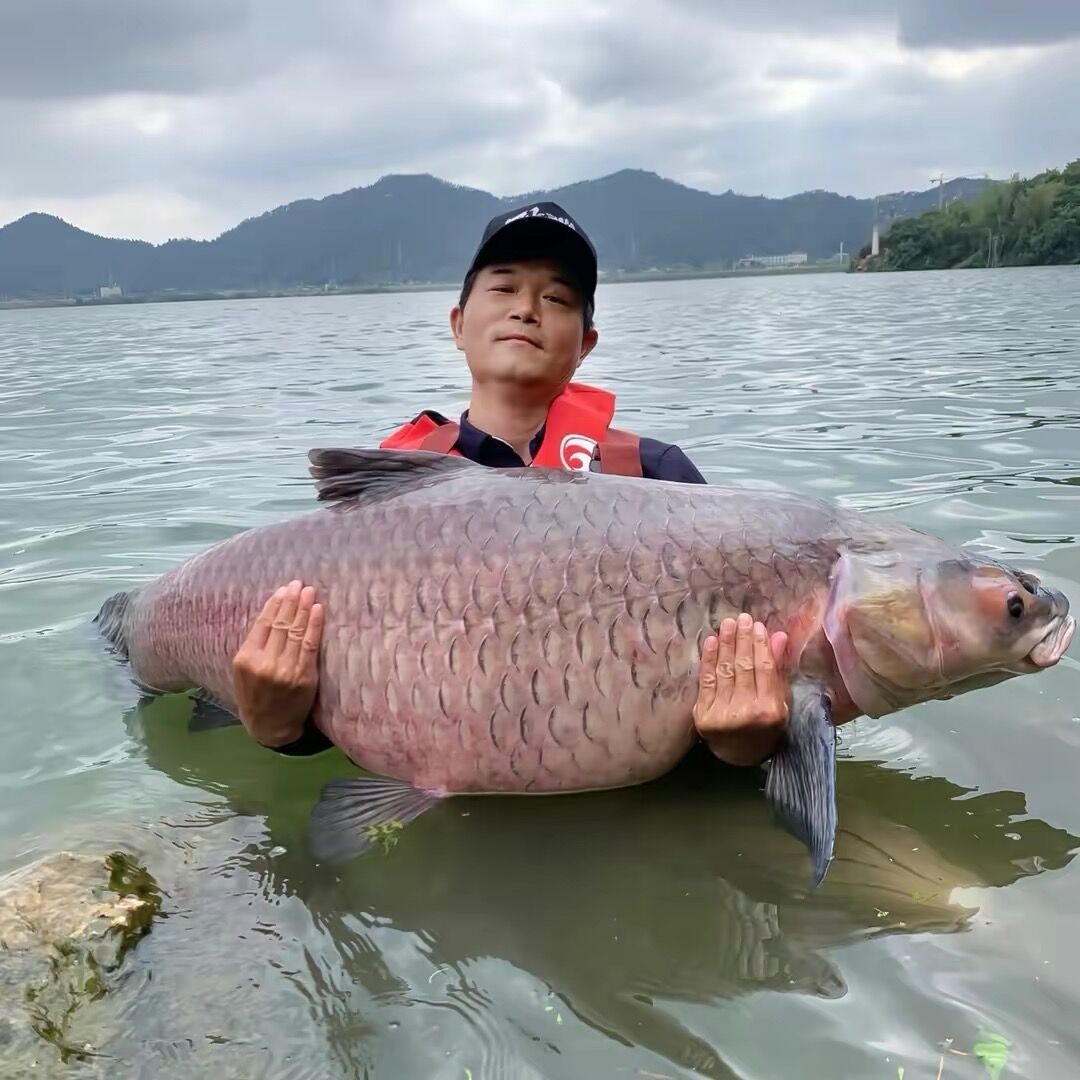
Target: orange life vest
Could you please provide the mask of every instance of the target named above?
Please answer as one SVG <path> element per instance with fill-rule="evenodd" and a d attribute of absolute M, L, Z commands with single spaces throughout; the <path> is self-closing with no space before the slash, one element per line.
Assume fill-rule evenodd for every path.
<path fill-rule="evenodd" d="M 588 471 L 594 455 L 598 452 L 602 471 L 607 474 L 642 476 L 638 435 L 611 427 L 615 409 L 615 396 L 607 391 L 572 381 L 552 402 L 548 412 L 541 444 L 531 463 L 533 467 L 562 469 L 572 471 Z M 382 449 L 423 450 L 461 456 L 456 446 L 460 428 L 454 421 L 440 422 L 425 412 L 399 428 L 379 444 Z"/>

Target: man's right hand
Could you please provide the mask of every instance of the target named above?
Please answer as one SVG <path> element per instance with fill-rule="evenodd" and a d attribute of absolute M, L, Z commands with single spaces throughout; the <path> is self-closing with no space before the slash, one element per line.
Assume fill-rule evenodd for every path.
<path fill-rule="evenodd" d="M 748 766 L 759 764 L 774 753 L 786 726 L 789 715 L 789 686 L 779 670 L 789 641 L 786 631 L 777 631 L 770 636 L 762 622 L 754 622 L 749 613 L 741 613 L 737 619 L 725 618 L 718 632 L 705 640 L 700 663 L 699 694 L 693 713 L 696 729 L 716 756 L 731 765 Z"/>
<path fill-rule="evenodd" d="M 315 699 L 318 681 L 318 656 L 324 621 L 323 606 L 314 602 L 315 590 L 295 580 L 276 591 L 269 599 L 233 660 L 233 678 L 236 700 L 243 725 L 258 742 L 267 747 L 285 746 L 299 738 Z"/>

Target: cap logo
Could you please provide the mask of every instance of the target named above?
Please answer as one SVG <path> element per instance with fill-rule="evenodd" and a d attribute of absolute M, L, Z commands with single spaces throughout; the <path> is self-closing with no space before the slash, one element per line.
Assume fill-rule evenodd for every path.
<path fill-rule="evenodd" d="M 598 444 L 596 440 L 580 434 L 568 434 L 561 440 L 559 456 L 563 468 L 572 471 L 587 472 Z"/>
<path fill-rule="evenodd" d="M 573 222 L 566 218 L 555 215 L 543 210 L 538 206 L 534 206 L 526 210 L 522 211 L 507 219 L 503 225 L 507 225 L 525 218 L 537 218 L 542 217 L 564 225 L 576 231 L 576 227 Z"/>

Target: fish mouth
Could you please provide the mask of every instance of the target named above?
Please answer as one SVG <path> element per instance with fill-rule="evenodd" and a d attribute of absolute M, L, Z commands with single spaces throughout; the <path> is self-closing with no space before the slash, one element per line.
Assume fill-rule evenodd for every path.
<path fill-rule="evenodd" d="M 1057 663 L 1068 649 L 1073 639 L 1076 626 L 1076 619 L 1071 615 L 1058 618 L 1044 637 L 1029 653 L 1028 658 L 1037 668 L 1047 668 Z"/>

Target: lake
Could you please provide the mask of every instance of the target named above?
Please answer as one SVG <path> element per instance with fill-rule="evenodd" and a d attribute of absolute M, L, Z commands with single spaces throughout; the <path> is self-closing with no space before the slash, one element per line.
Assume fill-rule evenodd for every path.
<path fill-rule="evenodd" d="M 165 916 L 127 958 L 119 987 L 75 1016 L 69 1038 L 104 1055 L 61 1066 L 43 1043 L 37 1075 L 251 1078 L 899 1077 L 985 1077 L 975 1046 L 998 1034 L 1009 1041 L 1004 1077 L 1074 1077 L 1080 1057 L 1080 871 L 1072 857 L 1080 841 L 1080 649 L 1045 674 L 842 729 L 838 857 L 820 891 L 807 893 L 804 851 L 772 822 L 752 772 L 729 770 L 698 754 L 665 780 L 631 791 L 543 800 L 468 800 L 428 813 L 391 852 L 332 869 L 314 865 L 306 847 L 306 819 L 324 781 L 353 770 L 337 752 L 291 761 L 257 747 L 237 728 L 190 734 L 184 698 L 140 704 L 88 636 L 85 624 L 108 594 L 144 580 L 236 531 L 306 510 L 314 503 L 305 454 L 313 446 L 370 444 L 426 406 L 455 415 L 467 396 L 467 372 L 446 328 L 450 292 L 0 312 L 0 730 L 0 873 L 58 849 L 135 852 L 163 886 Z M 711 481 L 792 488 L 903 521 L 1031 568 L 1080 604 L 1080 267 L 897 275 L 830 275 L 602 285 L 598 300 L 599 345 L 580 375 L 619 392 L 621 424 L 681 445 Z"/>

